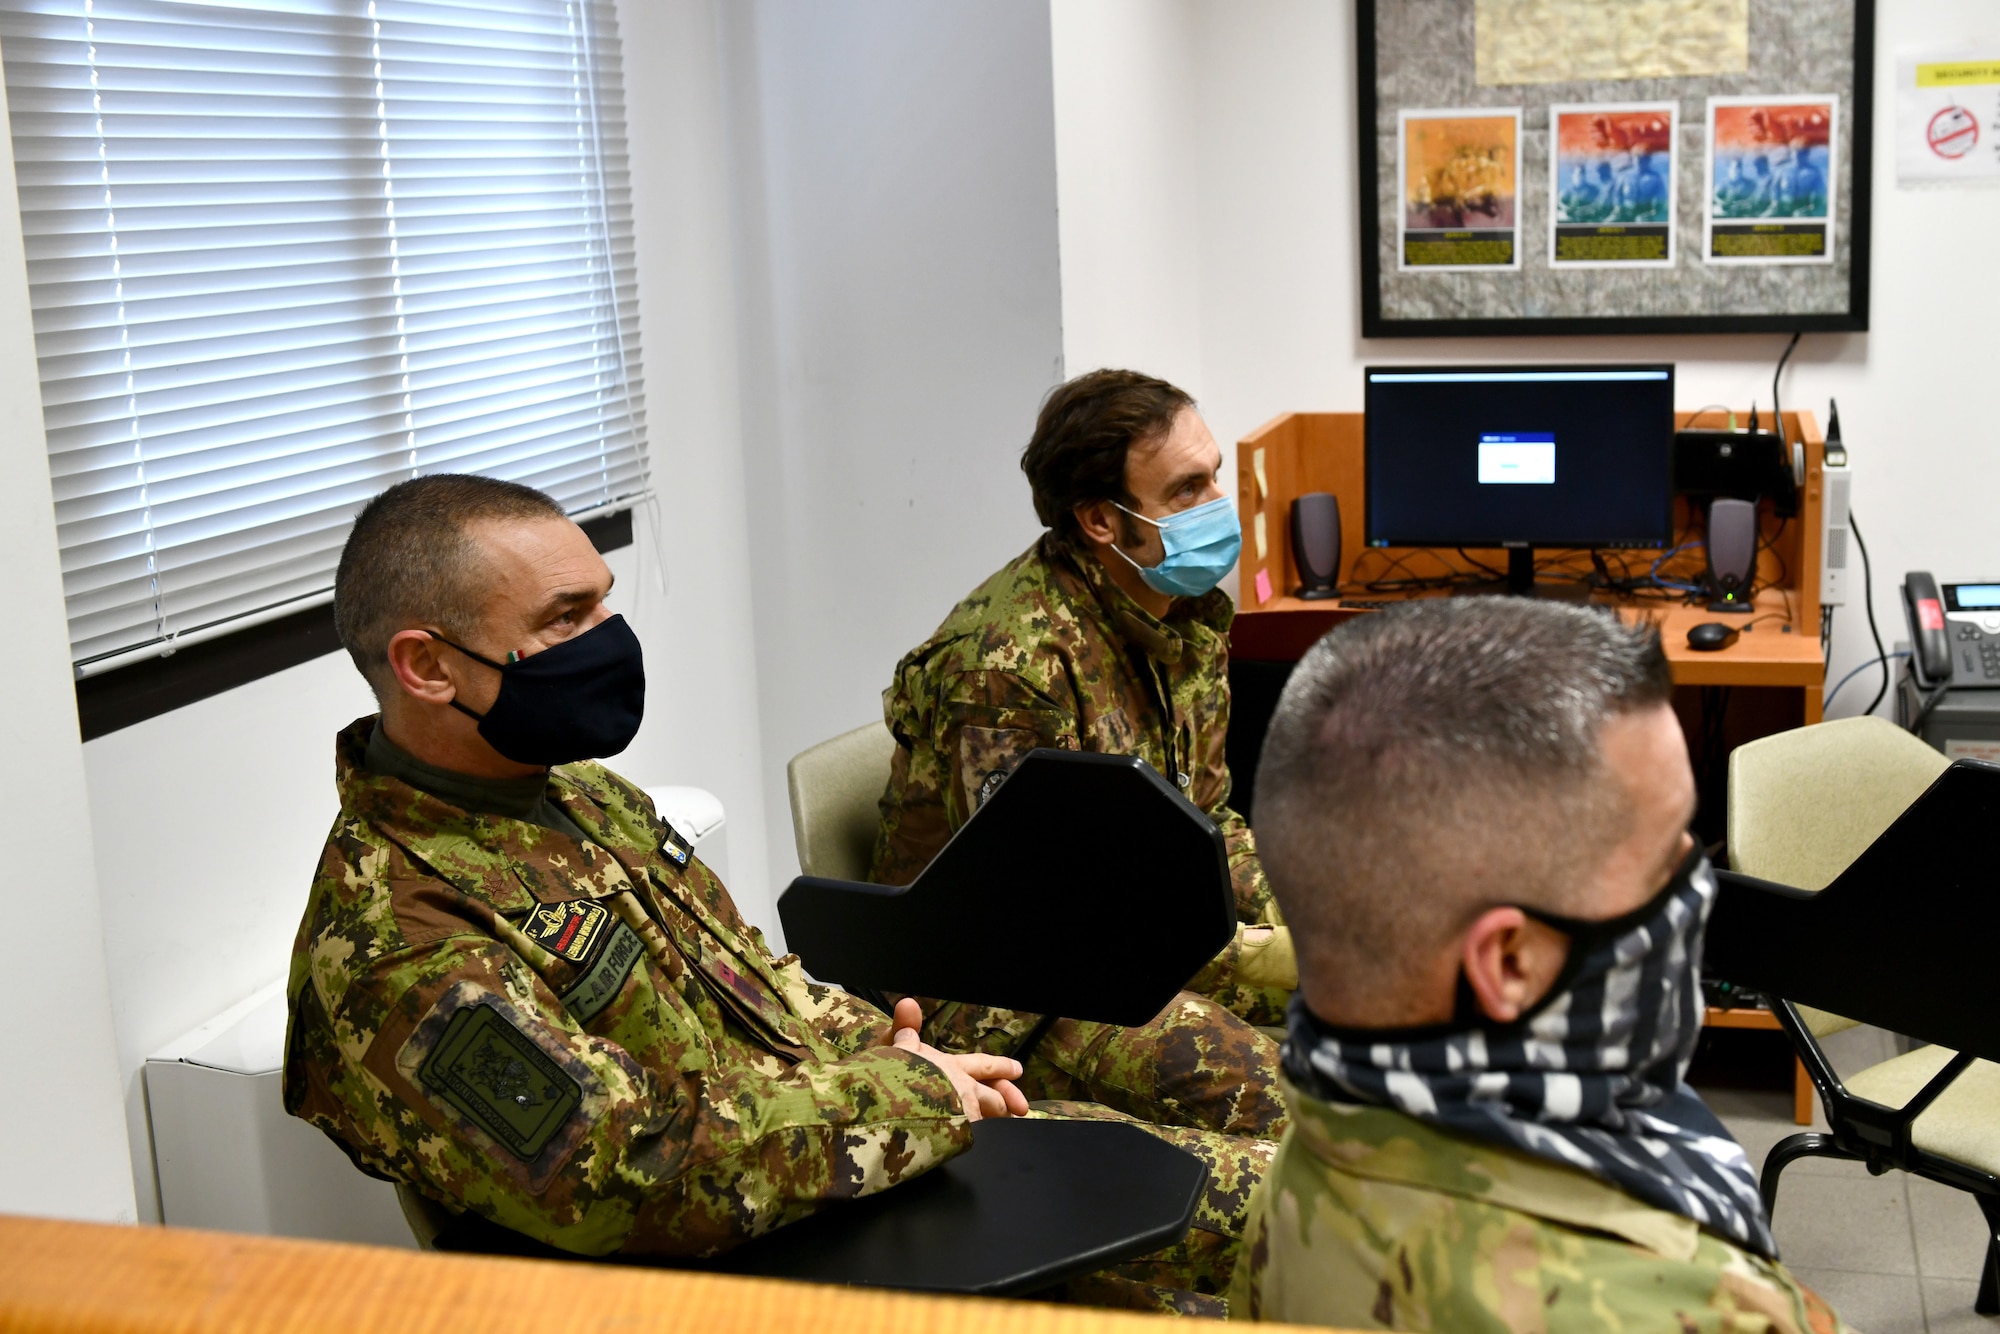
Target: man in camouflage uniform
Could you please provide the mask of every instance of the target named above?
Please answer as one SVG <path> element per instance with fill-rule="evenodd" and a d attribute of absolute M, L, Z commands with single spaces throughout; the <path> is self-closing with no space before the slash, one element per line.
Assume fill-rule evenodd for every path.
<path fill-rule="evenodd" d="M 644 685 L 636 638 L 603 605 L 611 577 L 585 536 L 541 493 L 488 479 L 435 476 L 393 487 L 359 516 L 337 575 L 336 612 L 344 641 L 384 708 L 342 731 L 335 746 L 340 808 L 294 945 L 284 1090 L 287 1109 L 324 1129 L 368 1173 L 408 1184 L 435 1202 L 579 1256 L 708 1257 L 838 1200 L 871 1194 L 915 1177 L 968 1146 L 970 1121 L 987 1114 L 1117 1115 L 1100 1107 L 1030 1109 L 1009 1080 L 1020 1067 L 1005 1057 L 947 1055 L 920 1042 L 914 1002 L 892 1017 L 806 978 L 795 957 L 774 958 L 713 876 L 639 790 L 595 763 L 563 761 L 621 750 L 637 727 Z M 1207 1161 L 1213 1177 L 1188 1236 L 1167 1250 L 1070 1285 L 1072 1296 L 1215 1312 L 1235 1258 L 1246 1199 L 1272 1147 L 1193 1130 L 1146 1127 Z"/>
<path fill-rule="evenodd" d="M 1137 755 L 1167 777 L 1214 819 L 1226 842 L 1240 926 L 1236 939 L 1161 1016 L 1142 1028 L 1126 1029 L 949 1001 L 926 1001 L 925 1037 L 944 1049 L 1021 1054 L 1030 1096 L 1089 1097 L 1144 1116 L 1237 1133 L 1276 1135 L 1284 1118 L 1275 1080 L 1276 1047 L 1249 1024 L 1277 1024 L 1296 979 L 1288 934 L 1278 922 L 1248 824 L 1230 806 L 1225 744 L 1228 713 L 1227 634 L 1234 604 L 1215 584 L 1233 563 L 1240 530 L 1217 481 L 1222 453 L 1185 392 L 1130 371 L 1097 371 L 1058 387 L 1045 403 L 1022 461 L 1046 534 L 956 607 L 932 637 L 902 660 L 884 697 L 886 721 L 896 740 L 872 870 L 878 883 L 908 884 L 1029 750 L 1045 747 Z M 1207 539 L 1182 540 L 1190 523 L 1204 527 Z"/>
<path fill-rule="evenodd" d="M 1261 851 L 1298 945 L 1301 979 L 1283 1059 L 1293 1124 L 1252 1204 L 1251 1248 L 1232 1289 L 1232 1316 L 1363 1329 L 1572 1332 L 1655 1330 L 1836 1334 L 1840 1318 L 1780 1264 L 1753 1170 L 1738 1145 L 1683 1080 L 1701 1026 L 1699 947 L 1716 880 L 1687 831 L 1695 792 L 1658 636 L 1587 609 L 1494 598 L 1417 603 L 1340 627 L 1320 641 L 1292 675 L 1267 738 L 1258 777 Z"/>

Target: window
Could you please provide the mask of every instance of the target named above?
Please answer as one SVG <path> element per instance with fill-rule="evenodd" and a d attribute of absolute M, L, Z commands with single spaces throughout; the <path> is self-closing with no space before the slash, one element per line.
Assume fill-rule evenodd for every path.
<path fill-rule="evenodd" d="M 339 549 L 359 505 L 397 479 L 436 471 L 475 471 L 540 486 L 580 518 L 628 508 L 647 488 L 619 59 L 611 0 L 0 0 L 0 40 L 19 187 L 73 656 L 80 679 L 328 602 Z"/>

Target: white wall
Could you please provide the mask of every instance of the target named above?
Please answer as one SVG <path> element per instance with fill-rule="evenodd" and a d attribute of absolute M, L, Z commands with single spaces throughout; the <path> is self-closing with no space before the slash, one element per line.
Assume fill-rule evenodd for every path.
<path fill-rule="evenodd" d="M 318 659 L 84 744 L 104 919 L 104 940 L 133 1174 L 141 1218 L 159 1220 L 140 1068 L 149 1054 L 284 974 L 314 868 L 338 806 L 333 786 L 332 737 L 338 728 L 373 709 L 372 697 L 343 654 Z"/>
<path fill-rule="evenodd" d="M 762 0 L 729 8 L 728 53 L 736 167 L 745 442 L 768 841 L 776 883 L 796 870 L 783 771 L 792 753 L 877 717 L 894 662 L 929 634 L 951 606 L 1040 532 L 1018 464 L 1040 399 L 1062 369 L 1049 19 L 1047 8 L 1005 0 L 941 5 L 920 0 Z"/>
<path fill-rule="evenodd" d="M 69 652 L 12 155 L 0 153 L 0 569 L 6 569 L 11 613 L 6 653 L 0 656 L 0 757 L 0 808 L 7 811 L 13 832 L 0 873 L 0 912 L 16 924 L 0 980 L 0 1069 L 7 1070 L 13 1094 L 0 1102 L 0 1142 L 9 1146 L 6 1170 L 0 1174 L 0 1211 L 107 1220 L 132 1218 L 134 1200 L 120 1108 L 95 859 Z M 0 145 L 9 142 L 5 106 L 0 105 Z"/>
<path fill-rule="evenodd" d="M 1364 340 L 1359 336 L 1355 175 L 1354 20 L 1352 0 L 1192 0 L 1158 7 L 1115 0 L 1054 0 L 1059 110 L 1092 106 L 1102 86 L 1143 89 L 1160 79 L 1151 51 L 1192 51 L 1196 83 L 1186 100 L 1199 137 L 1182 203 L 1200 213 L 1198 302 L 1199 392 L 1209 423 L 1226 446 L 1275 414 L 1291 410 L 1360 410 L 1362 366 L 1376 361 L 1668 358 L 1678 363 L 1681 403 L 1770 401 L 1772 371 L 1783 336 L 1558 339 Z M 1893 179 L 1893 61 L 1898 46 L 1968 36 L 2000 39 L 2000 14 L 1972 0 L 1904 0 L 1878 7 L 1872 325 L 1868 335 L 1807 335 L 1787 371 L 1785 403 L 1824 414 L 1829 395 L 1838 398 L 1856 472 L 1855 509 L 1874 556 L 1876 604 L 1885 642 L 1902 634 L 1895 586 L 1906 567 L 1930 567 L 1943 579 L 2000 574 L 2000 544 L 1982 506 L 2000 480 L 1995 421 L 1982 390 L 1990 341 L 1983 316 L 2000 290 L 2000 253 L 1981 243 L 1973 217 L 1992 195 L 1899 191 Z M 1136 120 L 1092 136 L 1060 121 L 1066 325 L 1089 332 L 1092 361 L 1140 363 L 1149 355 L 1188 361 L 1172 334 L 1120 317 L 1130 309 L 1108 285 L 1073 282 L 1074 256 L 1107 254 L 1123 238 L 1129 254 L 1184 252 L 1180 218 L 1130 206 L 1093 185 L 1131 162 L 1174 160 L 1149 125 Z M 1832 679 L 1872 654 L 1858 597 L 1837 616 Z M 1872 693 L 1858 680 L 1834 705 L 1836 715 L 1859 709 Z M 1067 151 L 1087 142 L 1088 158 Z"/>
<path fill-rule="evenodd" d="M 758 704 L 762 665 L 754 652 L 750 550 L 753 517 L 746 505 L 730 193 L 731 165 L 717 0 L 619 0 L 648 408 L 657 505 L 639 521 L 630 580 L 615 559 L 621 589 L 644 584 L 652 591 L 624 604 L 645 638 L 648 669 L 648 720 L 633 748 L 616 762 L 620 771 L 647 786 L 674 783 L 708 788 L 723 801 L 729 824 L 731 891 L 751 921 L 772 922 L 774 891 L 764 851 L 767 813 Z M 664 553 L 669 592 L 659 596 L 655 530 Z"/>
<path fill-rule="evenodd" d="M 1064 358 L 1071 375 L 1106 366 L 1143 369 L 1200 396 L 1203 382 L 1202 195 L 1197 185 L 1200 167 L 1199 63 L 1195 45 L 1197 0 L 1056 0 L 1051 6 L 1056 149 L 1059 187 Z"/>

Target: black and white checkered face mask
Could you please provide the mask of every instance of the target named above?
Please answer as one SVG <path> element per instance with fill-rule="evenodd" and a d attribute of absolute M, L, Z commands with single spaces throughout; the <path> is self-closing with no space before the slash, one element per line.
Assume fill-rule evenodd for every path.
<path fill-rule="evenodd" d="M 1743 1150 L 1683 1079 L 1700 1033 L 1703 1008 L 1699 979 L 1702 932 L 1718 888 L 1708 860 L 1696 849 L 1661 893 L 1632 914 L 1600 923 L 1523 910 L 1572 936 L 1569 957 L 1547 996 L 1521 1020 L 1495 1026 L 1474 1006 L 1451 1024 L 1422 1030 L 1341 1030 L 1323 1024 L 1294 996 L 1284 1054 L 1286 1075 L 1302 1090 L 1323 1100 L 1384 1106 L 1452 1131 L 1574 1167 L 1774 1260 L 1777 1251 L 1754 1173 Z"/>

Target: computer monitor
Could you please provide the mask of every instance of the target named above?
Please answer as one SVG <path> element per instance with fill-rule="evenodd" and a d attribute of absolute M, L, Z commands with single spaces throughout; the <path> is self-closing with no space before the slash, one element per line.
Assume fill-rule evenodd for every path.
<path fill-rule="evenodd" d="M 1372 367 L 1365 370 L 1365 542 L 1376 547 L 1506 547 L 1509 552 L 1508 592 L 1532 593 L 1534 547 L 1667 547 L 1672 537 L 1673 365 L 1618 366 Z"/>

